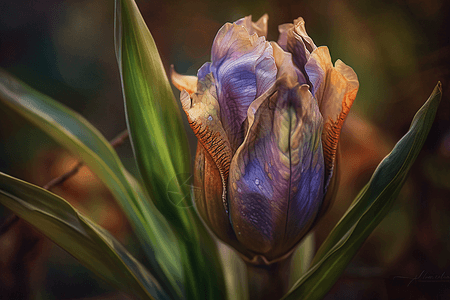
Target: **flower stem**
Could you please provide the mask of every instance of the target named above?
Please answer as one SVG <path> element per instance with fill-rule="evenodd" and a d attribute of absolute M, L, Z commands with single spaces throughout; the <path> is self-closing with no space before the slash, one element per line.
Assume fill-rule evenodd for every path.
<path fill-rule="evenodd" d="M 246 261 L 249 287 L 249 299 L 254 300 L 276 300 L 281 299 L 283 295 L 287 293 L 289 286 L 290 265 L 292 256 L 291 254 L 282 260 L 268 265 L 264 264 L 257 265 Z"/>

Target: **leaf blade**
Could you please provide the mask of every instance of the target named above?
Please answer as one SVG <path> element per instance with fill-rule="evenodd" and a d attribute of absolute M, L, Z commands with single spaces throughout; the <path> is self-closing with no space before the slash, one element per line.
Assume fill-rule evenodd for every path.
<path fill-rule="evenodd" d="M 182 125 L 180 109 L 176 102 L 155 43 L 134 0 L 116 0 L 116 15 L 115 19 L 116 35 L 116 53 L 120 70 L 127 117 L 127 123 L 137 164 L 146 189 L 161 212 L 174 228 L 180 243 L 186 291 L 186 298 L 191 299 L 225 299 L 223 273 L 221 269 L 216 245 L 192 207 L 191 189 L 188 178 L 191 173 L 189 151 L 186 134 Z"/>
<path fill-rule="evenodd" d="M 61 198 L 41 188 L 15 178 L 0 172 L 0 203 L 33 226 L 72 255 L 88 268 L 105 279 L 109 283 L 117 288 L 145 299 L 170 299 L 156 279 L 110 234 L 90 220 L 77 212 L 71 205 Z"/>
<path fill-rule="evenodd" d="M 0 69 L 0 104 L 9 107 L 45 132 L 62 146 L 81 158 L 110 190 L 124 211 L 136 231 L 143 249 L 148 259 L 152 269 L 165 287 L 172 290 L 171 294 L 180 296 L 182 293 L 180 284 L 182 275 L 179 250 L 172 231 L 166 221 L 153 205 L 134 178 L 128 174 L 114 150 L 106 139 L 85 119 L 80 115 L 50 98 L 36 91 L 22 82 Z"/>
<path fill-rule="evenodd" d="M 167 199 L 166 183 L 174 179 L 179 180 L 179 174 L 186 174 L 190 172 L 190 155 L 180 113 L 171 89 L 154 41 L 134 1 L 124 1 L 116 2 L 116 50 L 118 54 L 118 62 L 121 73 L 122 85 L 125 104 L 127 121 L 133 148 L 140 173 L 150 194 L 157 195 L 154 198 L 155 204 L 166 217 L 171 216 L 173 225 L 178 228 L 183 228 L 181 212 Z M 185 190 L 182 195 L 187 195 Z"/>
<path fill-rule="evenodd" d="M 312 266 L 308 271 L 294 286 L 283 299 L 322 299 L 330 289 L 366 239 L 387 214 L 405 181 L 409 170 L 423 145 L 433 122 L 442 94 L 440 82 L 438 83 L 430 97 L 416 114 L 408 131 L 396 145 L 392 151 L 378 166 L 368 184 L 364 187 L 351 206 L 332 231 L 322 245 L 313 259 Z"/>

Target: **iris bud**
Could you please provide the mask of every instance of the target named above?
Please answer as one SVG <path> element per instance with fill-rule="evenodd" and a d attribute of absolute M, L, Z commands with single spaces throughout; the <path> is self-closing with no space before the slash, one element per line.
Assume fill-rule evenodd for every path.
<path fill-rule="evenodd" d="M 171 78 L 175 86 L 181 90 L 180 99 L 190 125 L 198 139 L 194 178 L 196 207 L 204 221 L 219 238 L 239 251 L 243 258 L 251 262 L 262 261 L 267 264 L 281 259 L 290 253 L 325 211 L 334 195 L 333 183 L 336 177 L 338 141 L 342 125 L 356 96 L 359 84 L 355 72 L 339 59 L 333 67 L 328 47 L 317 47 L 306 32 L 303 19 L 297 19 L 291 24 L 279 25 L 280 36 L 277 43 L 267 41 L 267 14 L 254 23 L 249 16 L 224 25 L 217 34 L 213 43 L 210 62 L 205 63 L 198 71 L 197 77 L 177 74 L 172 67 Z"/>

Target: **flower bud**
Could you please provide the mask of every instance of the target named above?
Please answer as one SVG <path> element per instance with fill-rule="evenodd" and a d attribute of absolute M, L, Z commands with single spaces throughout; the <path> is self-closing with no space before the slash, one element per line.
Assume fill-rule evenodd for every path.
<path fill-rule="evenodd" d="M 336 177 L 336 161 L 339 137 L 342 125 L 356 96 L 359 84 L 356 75 L 352 69 L 338 59 L 334 67 L 327 47 L 317 47 L 306 32 L 302 17 L 292 23 L 279 26 L 280 36 L 278 42 L 267 42 L 267 14 L 260 19 L 254 24 L 250 16 L 224 25 L 217 34 L 212 47 L 211 62 L 205 63 L 198 72 L 197 77 L 179 75 L 172 69 L 171 76 L 173 84 L 181 90 L 180 99 L 190 125 L 198 139 L 194 178 L 195 196 L 196 207 L 204 221 L 220 239 L 234 247 L 248 261 L 261 261 L 269 263 L 288 255 L 323 214 L 333 197 L 335 190 L 332 186 Z"/>

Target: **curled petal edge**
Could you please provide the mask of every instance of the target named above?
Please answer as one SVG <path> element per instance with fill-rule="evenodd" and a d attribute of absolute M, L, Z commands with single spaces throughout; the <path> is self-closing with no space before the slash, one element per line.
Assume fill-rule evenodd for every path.
<path fill-rule="evenodd" d="M 172 83 L 177 89 L 181 91 L 186 90 L 190 96 L 191 95 L 197 91 L 197 86 L 198 80 L 196 76 L 192 76 L 182 75 L 176 72 L 173 65 L 171 65 L 170 70 L 170 76 Z"/>
<path fill-rule="evenodd" d="M 258 21 L 254 22 L 252 22 L 252 16 L 250 15 L 240 19 L 234 23 L 238 24 L 236 25 L 241 25 L 245 27 L 249 33 L 251 35 L 255 33 L 259 36 L 263 36 L 267 38 L 268 26 L 268 14 L 264 14 Z"/>
<path fill-rule="evenodd" d="M 323 71 L 323 79 L 318 81 L 321 84 L 315 88 L 315 96 L 319 104 L 319 108 L 324 120 L 324 127 L 322 137 L 324 155 L 326 171 L 326 186 L 327 188 L 332 177 L 335 166 L 340 133 L 345 120 L 357 95 L 359 84 L 357 76 L 353 69 L 345 64 L 341 60 L 337 60 L 333 67 L 330 54 L 327 47 L 321 46 L 314 50 L 311 54 L 307 65 L 312 64 Z"/>
<path fill-rule="evenodd" d="M 183 90 L 180 95 L 180 99 L 182 107 L 186 114 L 191 128 L 201 144 L 213 160 L 219 170 L 222 181 L 223 188 L 222 195 L 222 201 L 226 212 L 228 215 L 228 205 L 226 197 L 226 188 L 232 156 L 231 147 L 219 117 L 220 115 L 220 108 L 215 94 L 214 79 L 212 74 L 207 74 L 204 81 L 198 83 L 198 92 L 192 94 L 192 98 L 186 90 Z"/>

